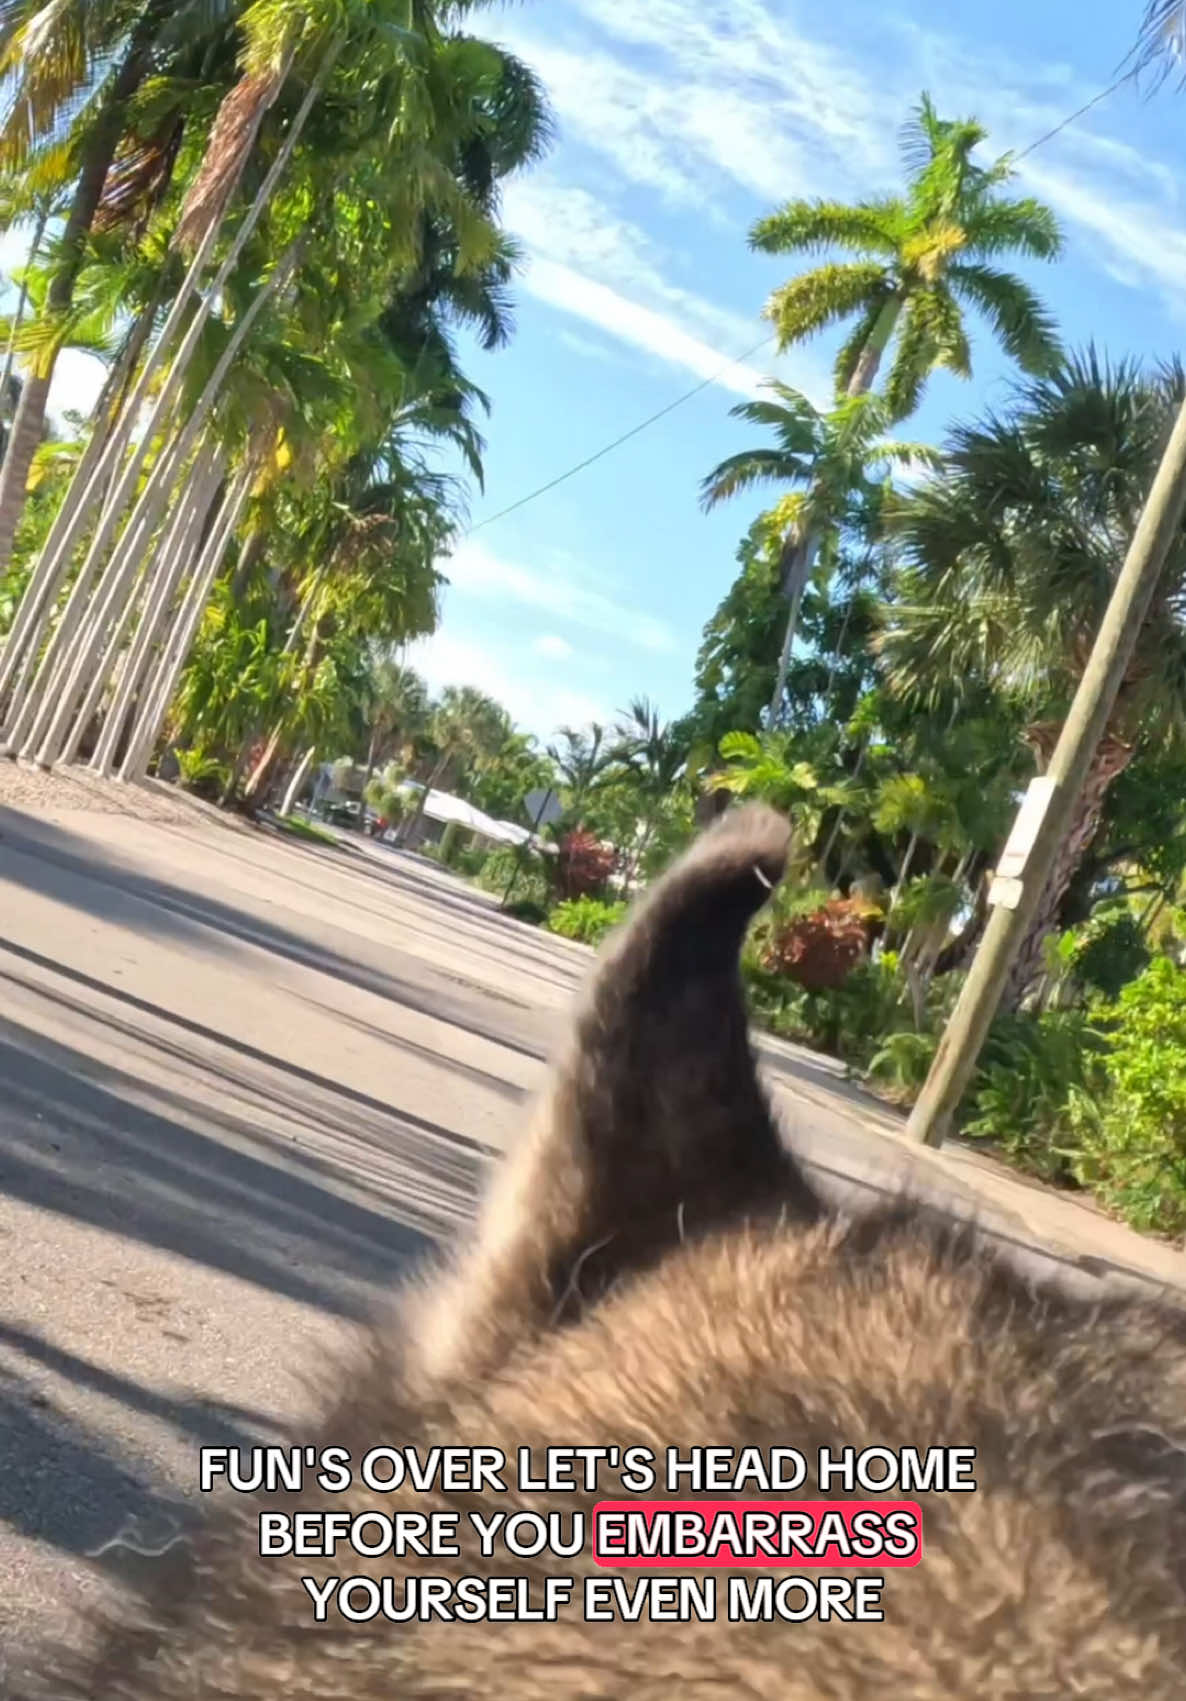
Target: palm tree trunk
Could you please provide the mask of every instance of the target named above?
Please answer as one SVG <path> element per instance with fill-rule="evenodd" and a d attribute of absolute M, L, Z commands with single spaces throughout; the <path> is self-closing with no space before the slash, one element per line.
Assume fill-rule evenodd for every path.
<path fill-rule="evenodd" d="M 367 792 L 375 769 L 380 732 L 379 726 L 373 726 L 369 739 L 361 797 L 359 823 L 361 829 L 365 827 L 365 819 L 367 804 Z"/>
<path fill-rule="evenodd" d="M 897 292 L 886 301 L 862 349 L 847 389 L 848 397 L 865 394 L 872 386 L 904 303 L 903 297 Z M 791 603 L 775 687 L 768 713 L 769 726 L 774 726 L 782 703 L 799 606 L 814 552 L 814 540 L 805 540 L 801 553 L 805 558 L 801 564 L 798 558 L 800 553 L 796 551 L 794 583 L 789 573 L 787 593 Z"/>
<path fill-rule="evenodd" d="M 229 276 L 270 199 L 327 76 L 335 54 L 331 52 L 322 63 L 290 125 L 284 141 L 213 279 L 200 297 L 141 437 L 105 504 L 93 548 L 104 548 L 132 494 L 149 446 L 165 426 L 177 402 L 203 328 Z M 222 220 L 214 219 L 206 231 L 134 391 L 126 402 L 105 466 L 96 470 L 95 485 L 100 485 L 122 457 L 155 374 L 190 309 L 190 301 L 222 228 Z M 241 178 L 253 140 L 271 101 L 260 103 L 231 187 Z M 276 79 L 272 102 L 278 94 L 293 58 L 290 51 L 282 75 Z"/>
<path fill-rule="evenodd" d="M 854 605 L 854 598 L 850 597 L 829 665 L 829 669 L 822 697 L 825 709 L 830 698 L 839 662 L 843 655 L 843 648 Z"/>
<path fill-rule="evenodd" d="M 838 812 L 827 841 L 819 858 L 819 865 L 825 869 L 846 816 L 846 812 L 842 807 Z M 854 780 L 858 777 L 868 749 L 868 738 L 859 747 L 856 761 L 850 778 Z"/>
<path fill-rule="evenodd" d="M 91 436 L 48 534 L 4 645 L 0 663 L 0 723 L 12 727 L 21 710 L 35 667 L 38 651 L 53 614 L 55 603 L 69 568 L 72 551 L 60 547 L 71 520 L 71 505 L 76 489 L 81 491 L 98 469 L 118 416 L 120 393 L 133 372 L 147 338 L 156 309 L 155 299 L 147 305 L 130 333 L 105 382 L 92 415 Z M 0 746 L 0 754 L 10 754 L 20 740 L 14 730 Z"/>
<path fill-rule="evenodd" d="M 783 572 L 783 589 L 789 603 L 789 610 L 774 688 L 768 710 L 768 723 L 771 728 L 775 725 L 783 700 L 799 610 L 818 540 L 817 534 L 810 534 L 801 540 L 788 540 L 791 549 L 784 551 L 782 562 Z"/>
<path fill-rule="evenodd" d="M 90 766 L 99 776 L 109 777 L 114 766 L 114 756 L 133 701 L 140 690 L 153 645 L 158 641 L 166 614 L 185 571 L 202 542 L 201 527 L 215 497 L 223 475 L 222 457 L 209 442 L 200 449 L 185 494 L 163 539 L 159 559 L 135 641 L 128 656 Z M 71 760 L 71 744 L 69 740 L 62 759 Z"/>
<path fill-rule="evenodd" d="M 1131 745 L 1107 733 L 1094 755 L 1070 824 L 1050 873 L 1029 929 L 1020 946 L 1002 995 L 1002 1009 L 1015 1012 L 1042 969 L 1044 960 L 1043 943 L 1054 926 L 1070 882 L 1097 833 L 1110 786 L 1136 754 Z"/>
<path fill-rule="evenodd" d="M 270 776 L 281 745 L 285 721 L 283 716 L 276 724 L 265 748 L 244 789 L 244 798 L 249 801 L 258 795 Z M 323 564 L 318 570 L 301 603 L 281 651 L 281 655 L 290 654 L 295 649 L 297 640 L 314 605 L 327 571 L 327 565 Z M 244 751 L 253 743 L 258 731 L 258 724 L 249 733 L 244 741 Z"/>
<path fill-rule="evenodd" d="M 447 767 L 450 759 L 450 753 L 446 752 L 438 760 L 418 797 L 411 817 L 405 819 L 397 830 L 395 844 L 401 847 L 408 842 L 422 821 L 430 794 Z"/>
<path fill-rule="evenodd" d="M 128 586 L 137 561 L 160 518 L 177 475 L 191 453 L 222 388 L 223 381 L 256 317 L 268 299 L 290 279 L 305 238 L 297 239 L 240 318 L 191 415 L 174 445 L 162 454 L 138 500 L 95 595 L 99 605 L 86 637 L 76 646 L 74 665 L 52 710 L 42 744 L 34 759 L 43 767 L 52 764 L 81 688 L 96 663 L 98 643 Z M 36 746 L 41 726 L 35 723 L 28 736 L 28 746 Z M 88 555 L 88 565 L 102 536 L 102 527 Z"/>
<path fill-rule="evenodd" d="M 263 554 L 267 541 L 268 532 L 264 526 L 258 524 L 245 538 L 232 576 L 231 595 L 236 598 L 242 594 L 251 575 Z"/>
<path fill-rule="evenodd" d="M 340 48 L 340 39 L 327 53 L 288 130 L 285 139 L 223 261 L 200 302 L 139 443 L 117 480 L 116 473 L 152 380 L 189 309 L 190 301 L 221 230 L 221 220 L 212 220 L 193 259 L 168 316 L 131 396 L 125 396 L 116 423 L 96 460 L 90 460 L 76 472 L 39 563 L 38 572 L 59 585 L 95 504 L 103 502 L 98 530 L 88 556 L 88 563 L 106 548 L 119 517 L 131 495 L 149 445 L 173 409 L 198 338 L 215 300 L 264 210 Z M 247 142 L 252 142 L 269 104 L 261 103 Z M 292 59 L 291 52 L 276 83 L 273 100 L 283 83 Z M 235 182 L 247 161 L 245 150 Z M 8 742 L 14 746 L 20 741 L 14 736 Z M 0 677 L 0 698 L 5 685 Z"/>
<path fill-rule="evenodd" d="M 300 761 L 286 790 L 279 813 L 285 819 L 290 816 L 303 786 L 316 751 L 316 744 L 309 746 Z"/>
<path fill-rule="evenodd" d="M 0 374 L 0 409 L 6 403 L 15 360 L 16 343 L 28 301 L 28 282 L 26 274 L 22 281 L 8 339 L 3 370 Z M 48 224 L 50 203 L 47 199 L 42 204 L 26 259 L 26 273 L 34 264 Z"/>
<path fill-rule="evenodd" d="M 846 392 L 850 398 L 867 393 L 871 388 L 879 370 L 881 362 L 904 305 L 904 296 L 895 292 L 885 303 L 860 353 Z"/>
<path fill-rule="evenodd" d="M 44 312 L 50 323 L 63 321 L 72 306 L 75 286 L 85 259 L 87 240 L 123 130 L 127 102 L 149 70 L 151 42 L 167 9 L 167 0 L 153 0 L 142 12 L 130 36 L 124 59 L 101 97 L 99 108 L 90 124 L 77 171 L 75 187 L 60 243 L 60 256 L 47 291 Z M 25 381 L 0 475 L 0 576 L 10 564 L 15 533 L 26 503 L 29 470 L 44 428 L 48 400 L 59 344 L 53 343 L 35 364 Z"/>
<path fill-rule="evenodd" d="M 918 830 L 911 832 L 895 885 L 892 890 L 887 914 L 891 915 L 899 900 L 909 875 L 920 836 Z"/>
<path fill-rule="evenodd" d="M 174 633 L 163 655 L 160 675 L 132 733 L 117 777 L 126 781 L 141 778 L 157 741 L 230 538 L 240 518 L 256 474 L 256 464 L 249 458 L 224 496 L 220 511 L 201 551 L 182 605 Z"/>

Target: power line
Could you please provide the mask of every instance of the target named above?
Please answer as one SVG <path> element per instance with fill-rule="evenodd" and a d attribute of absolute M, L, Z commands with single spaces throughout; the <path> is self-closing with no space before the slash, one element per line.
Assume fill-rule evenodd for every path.
<path fill-rule="evenodd" d="M 730 368 L 748 359 L 774 339 L 775 333 L 770 332 L 751 348 L 725 361 L 718 370 L 586 458 L 506 507 L 487 517 L 468 530 L 467 537 L 505 517 L 550 491 L 604 457 L 713 384 Z M 1125 73 L 1014 156 L 1015 163 L 1027 157 L 1137 76 L 1139 67 Z"/>
<path fill-rule="evenodd" d="M 741 363 L 774 339 L 775 333 L 771 332 L 745 352 L 724 362 L 721 367 L 690 389 L 585 459 L 522 498 L 483 520 L 470 529 L 469 535 L 498 520 L 554 488 L 606 455 L 717 381 L 730 367 Z"/>
<path fill-rule="evenodd" d="M 1115 81 L 1030 144 L 1018 154 L 1014 156 L 1015 161 L 1022 159 L 1059 134 L 1074 122 L 1138 75 L 1138 70 L 1134 68 L 1118 77 Z"/>

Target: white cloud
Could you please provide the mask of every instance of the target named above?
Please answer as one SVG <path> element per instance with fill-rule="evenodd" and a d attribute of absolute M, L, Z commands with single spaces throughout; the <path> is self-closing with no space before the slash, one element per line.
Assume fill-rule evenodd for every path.
<path fill-rule="evenodd" d="M 585 26 L 569 26 L 565 43 L 541 38 L 531 18 L 502 31 L 545 78 L 566 137 L 610 157 L 625 178 L 658 190 L 670 201 L 706 208 L 714 191 L 731 182 L 770 202 L 878 173 L 893 165 L 895 125 L 877 121 L 885 106 L 879 87 L 857 69 L 851 56 L 803 34 L 789 17 L 756 0 L 572 0 Z"/>
<path fill-rule="evenodd" d="M 493 602 L 505 607 L 508 600 L 546 613 L 569 623 L 575 630 L 597 632 L 656 654 L 677 650 L 677 641 L 664 621 L 569 580 L 555 567 L 547 574 L 501 558 L 478 542 L 468 541 L 440 566 L 453 591 L 462 593 L 466 599 Z"/>
<path fill-rule="evenodd" d="M 1150 200 L 1116 200 L 1096 184 L 1077 177 L 1071 170 L 1033 164 L 1025 170 L 1030 183 L 1065 219 L 1072 220 L 1097 240 L 1096 264 L 1103 264 L 1115 279 L 1134 288 L 1157 287 L 1168 311 L 1180 319 L 1186 309 L 1186 229 L 1167 224 L 1163 210 Z"/>
<path fill-rule="evenodd" d="M 743 396 L 754 395 L 764 372 L 732 357 L 758 344 L 769 331 L 757 316 L 745 318 L 669 280 L 669 260 L 642 230 L 622 219 L 587 190 L 540 175 L 509 187 L 504 204 L 505 221 L 524 244 L 529 257 L 522 284 L 535 298 L 667 363 Z"/>
<path fill-rule="evenodd" d="M 573 331 L 563 330 L 559 332 L 559 340 L 562 344 L 583 357 L 620 368 L 633 369 L 635 362 L 622 351 L 614 351 L 607 344 Z"/>
<path fill-rule="evenodd" d="M 549 659 L 564 661 L 571 659 L 576 653 L 572 645 L 559 635 L 549 633 L 537 637 L 531 646 L 535 653 Z"/>
<path fill-rule="evenodd" d="M 564 311 L 573 313 L 610 334 L 691 373 L 744 397 L 756 396 L 765 375 L 760 370 L 731 359 L 681 327 L 671 319 L 568 267 L 543 258 L 532 263 L 526 286 L 536 298 Z"/>
<path fill-rule="evenodd" d="M 923 87 L 935 90 L 945 113 L 974 112 L 989 128 L 988 151 L 1024 150 L 1099 92 L 1100 85 L 1063 61 L 1044 64 L 985 48 L 895 13 L 871 15 L 865 28 L 825 40 L 830 22 L 815 13 L 809 31 L 773 0 L 572 0 L 562 19 L 525 17 L 509 25 L 512 44 L 540 69 L 548 83 L 566 141 L 611 166 L 612 181 L 657 193 L 676 211 L 694 207 L 707 225 L 745 196 L 746 216 L 796 195 L 870 195 L 895 188 L 900 180 L 897 140 L 905 114 Z M 1184 193 L 1175 157 L 1119 140 L 1108 128 L 1136 97 L 1127 85 L 1051 139 L 1019 165 L 1024 187 L 1043 196 L 1065 222 L 1080 258 L 1131 288 L 1157 290 L 1171 314 L 1182 316 L 1186 270 Z M 589 265 L 567 261 L 710 342 L 678 307 L 673 311 Z M 739 243 L 735 212 L 724 240 Z"/>
<path fill-rule="evenodd" d="M 522 286 L 539 301 L 596 327 L 606 335 L 740 396 L 755 396 L 768 369 L 735 357 L 757 349 L 772 333 L 756 312 L 749 318 L 670 280 L 675 260 L 638 226 L 624 219 L 587 190 L 541 173 L 509 187 L 504 204 L 504 218 L 529 252 Z M 824 368 L 814 356 L 799 351 L 778 367 L 821 402 L 828 392 Z"/>
<path fill-rule="evenodd" d="M 604 705 L 588 694 L 559 685 L 547 677 L 527 678 L 514 658 L 486 643 L 459 636 L 450 626 L 406 650 L 406 662 L 423 675 L 432 690 L 438 691 L 447 685 L 470 685 L 497 699 L 508 711 L 516 723 L 542 739 L 550 739 L 561 725 L 583 726 L 594 720 L 605 723 L 614 719 Z"/>

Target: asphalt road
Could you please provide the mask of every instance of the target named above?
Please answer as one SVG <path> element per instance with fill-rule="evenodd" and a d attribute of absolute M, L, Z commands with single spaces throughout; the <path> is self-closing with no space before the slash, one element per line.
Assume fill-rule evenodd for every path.
<path fill-rule="evenodd" d="M 512 1141 L 590 958 L 584 951 L 498 916 L 491 903 L 421 860 L 374 848 L 350 854 L 218 824 L 150 824 L 104 813 L 37 817 L 0 807 L 0 1245 L 7 1279 L 0 1290 L 0 1692 L 45 1636 L 68 1627 L 68 1605 L 135 1582 L 191 1514 L 199 1445 L 265 1438 L 308 1408 L 300 1368 L 385 1296 L 409 1260 L 467 1222 L 488 1163 Z M 912 1170 L 891 1118 L 844 1084 L 834 1065 L 788 1046 L 764 1049 L 788 1130 L 837 1194 L 859 1200 L 893 1188 Z M 1059 1260 L 1027 1249 L 1047 1241 L 1016 1186 L 959 1152 L 943 1167 L 914 1163 L 915 1179 L 955 1209 L 973 1209 L 1031 1260 L 1077 1279 L 1124 1278 L 1124 1254 L 1074 1268 L 1065 1232 Z"/>

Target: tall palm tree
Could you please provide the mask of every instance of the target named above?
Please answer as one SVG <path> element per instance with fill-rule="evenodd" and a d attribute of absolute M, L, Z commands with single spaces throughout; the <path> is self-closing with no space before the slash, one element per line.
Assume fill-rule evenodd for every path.
<path fill-rule="evenodd" d="M 888 467 L 934 465 L 937 456 L 928 446 L 885 438 L 890 409 L 882 398 L 868 394 L 847 396 L 826 414 L 819 411 L 804 394 L 776 380 L 766 382 L 772 399 L 747 401 L 732 408 L 730 416 L 773 429 L 775 446 L 742 451 L 719 463 L 702 483 L 702 505 L 706 510 L 763 482 L 792 486 L 793 493 L 773 516 L 784 538 L 779 561 L 779 585 L 790 606 L 767 720 L 773 725 L 782 704 L 800 601 L 821 549 L 830 574 L 842 527 L 872 518 L 879 492 L 877 472 Z"/>
<path fill-rule="evenodd" d="M 988 134 L 976 120 L 941 121 L 926 94 L 902 134 L 902 155 L 908 178 L 905 193 L 852 204 L 797 199 L 753 225 L 750 247 L 769 254 L 816 254 L 837 249 L 858 257 L 814 267 L 775 290 L 765 311 L 777 328 L 780 351 L 836 323 L 855 321 L 834 365 L 837 390 L 852 396 L 871 389 L 885 357 L 893 350 L 884 390 L 892 420 L 913 413 L 930 372 L 942 366 L 965 378 L 971 375 L 971 353 L 964 313 L 970 308 L 984 318 L 1006 353 L 1027 373 L 1040 374 L 1055 365 L 1060 347 L 1053 320 L 1025 281 L 992 263 L 1004 254 L 1049 261 L 1061 252 L 1061 236 L 1053 213 L 1033 198 L 1009 198 L 999 191 L 1014 173 L 1008 154 L 985 168 L 972 162 L 972 153 Z"/>
<path fill-rule="evenodd" d="M 499 704 L 475 687 L 445 687 L 430 717 L 429 734 L 436 753 L 434 764 L 418 795 L 414 810 L 397 831 L 397 842 L 402 844 L 412 840 L 421 821 L 431 792 L 443 779 L 451 766 L 458 768 L 467 763 L 481 763 L 494 757 L 502 746 L 510 729 L 509 717 Z"/>
<path fill-rule="evenodd" d="M 546 747 L 547 754 L 554 765 L 565 796 L 566 814 L 578 825 L 592 797 L 610 781 L 617 757 L 613 741 L 607 737 L 608 728 L 594 721 L 585 731 L 566 726 L 559 729 L 557 739 Z"/>
<path fill-rule="evenodd" d="M 870 391 L 888 352 L 893 351 L 884 391 L 888 421 L 901 420 L 916 409 L 928 376 L 941 366 L 966 379 L 973 369 L 964 312 L 970 308 L 986 320 L 1003 349 L 1029 374 L 1051 370 L 1060 351 L 1054 323 L 1028 284 L 992 262 L 1009 254 L 1049 261 L 1059 253 L 1062 240 L 1053 214 L 1033 198 L 1009 198 L 1000 189 L 1013 173 L 1008 155 L 983 168 L 970 157 L 988 133 L 975 120 L 942 121 L 925 93 L 901 137 L 907 180 L 905 193 L 852 204 L 797 199 L 753 225 L 750 247 L 769 254 L 811 254 L 839 250 L 857 258 L 816 266 L 775 290 L 765 310 L 777 329 L 780 352 L 835 323 L 854 322 L 834 365 L 837 395 L 852 398 Z M 792 605 L 784 647 L 789 658 L 797 606 L 796 583 L 786 592 Z M 770 708 L 772 721 L 781 700 L 781 687 Z"/>
<path fill-rule="evenodd" d="M 425 682 L 417 672 L 390 653 L 372 655 L 367 684 L 367 699 L 365 707 L 369 730 L 363 789 L 364 796 L 377 764 L 390 758 L 398 752 L 405 758 L 410 755 L 415 739 L 426 727 L 428 719 L 428 691 Z"/>
<path fill-rule="evenodd" d="M 8 104 L 0 122 L 0 169 L 16 173 L 27 163 L 31 148 L 66 161 L 61 186 L 73 185 L 62 226 L 48 260 L 49 278 L 42 313 L 46 331 L 25 383 L 0 477 L 0 573 L 7 565 L 26 496 L 28 470 L 42 433 L 57 356 L 65 345 L 76 286 L 87 256 L 89 238 L 98 225 L 110 229 L 142 219 L 146 202 L 162 196 L 176 162 L 186 96 L 169 96 L 170 78 L 189 65 L 194 46 L 222 36 L 242 0 L 145 0 L 131 7 L 109 0 L 66 0 L 60 5 L 19 0 L 4 10 L 0 47 L 0 73 L 12 78 Z M 133 99 L 151 77 L 156 81 L 155 131 L 148 137 L 128 133 Z"/>
<path fill-rule="evenodd" d="M 1056 374 L 1018 388 L 1008 412 L 952 432 L 943 473 L 901 500 L 892 523 L 904 552 L 904 565 L 877 644 L 894 691 L 919 702 L 933 702 L 947 679 L 978 681 L 1028 700 L 1027 740 L 1042 767 L 1049 760 L 1069 701 L 1087 660 L 1165 444 L 1186 394 L 1186 374 L 1177 366 L 1145 371 L 1131 361 L 1109 366 L 1091 349 L 1069 359 Z M 1069 885 L 1098 828 L 1109 786 L 1133 757 L 1138 735 L 1174 741 L 1186 738 L 1186 529 L 1173 544 L 1111 717 L 1006 990 L 1006 1004 L 1016 1005 L 1041 968 L 1043 939 L 1055 923 Z"/>
<path fill-rule="evenodd" d="M 633 699 L 618 725 L 615 753 L 621 771 L 629 777 L 640 806 L 641 830 L 636 836 L 625 882 L 628 889 L 654 835 L 663 807 L 684 771 L 688 750 L 678 723 L 664 722 L 658 709 L 646 696 Z"/>

